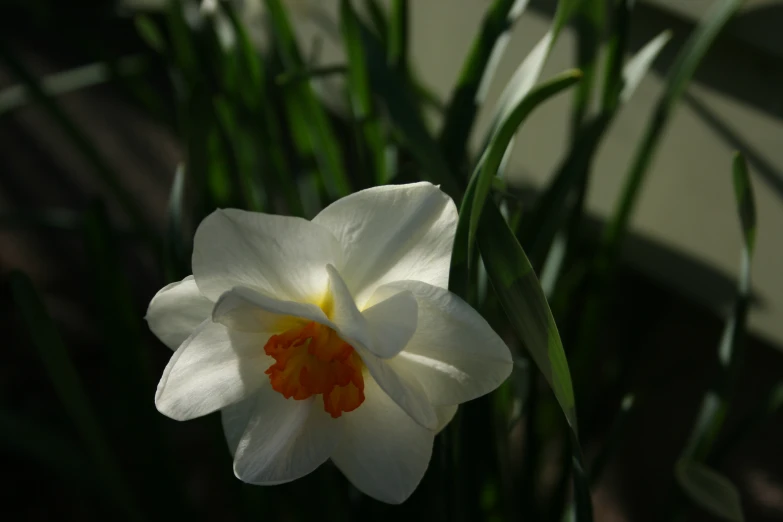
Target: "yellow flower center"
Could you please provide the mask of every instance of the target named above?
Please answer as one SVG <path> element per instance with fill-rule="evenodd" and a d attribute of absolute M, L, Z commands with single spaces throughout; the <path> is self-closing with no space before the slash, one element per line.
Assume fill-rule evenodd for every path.
<path fill-rule="evenodd" d="M 272 387 L 287 398 L 302 400 L 317 394 L 323 394 L 324 409 L 334 418 L 340 417 L 343 412 L 354 411 L 364 400 L 363 363 L 353 347 L 344 341 L 330 328 L 315 322 L 311 322 L 302 326 L 298 326 L 270 338 L 264 347 L 266 354 L 274 358 L 276 362 L 267 369 Z"/>

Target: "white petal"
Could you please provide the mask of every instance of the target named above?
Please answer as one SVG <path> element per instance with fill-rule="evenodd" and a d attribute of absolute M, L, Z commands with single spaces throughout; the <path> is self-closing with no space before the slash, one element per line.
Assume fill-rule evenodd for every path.
<path fill-rule="evenodd" d="M 335 329 L 341 338 L 356 348 L 358 345 L 364 348 L 371 349 L 372 340 L 367 322 L 362 314 L 358 309 L 345 283 L 334 266 L 328 264 L 326 268 L 329 276 L 329 300 L 327 305 L 329 317 L 335 325 Z"/>
<path fill-rule="evenodd" d="M 284 300 L 316 304 L 321 301 L 328 284 L 328 277 L 324 267 L 330 263 L 342 267 L 342 254 L 340 245 L 329 231 L 309 221 L 299 218 L 226 209 L 215 211 L 201 222 L 195 235 L 192 263 L 195 279 L 202 294 L 215 301 L 225 292 L 236 286 L 253 288 L 263 294 Z"/>
<path fill-rule="evenodd" d="M 420 382 L 433 405 L 445 405 L 462 403 L 476 398 L 494 390 L 507 378 L 512 369 L 512 359 L 508 347 L 479 314 L 459 297 L 443 289 L 415 281 L 403 281 L 388 285 L 395 288 L 411 290 L 418 302 L 418 325 L 415 333 L 403 352 L 387 363 L 399 373 L 415 377 Z"/>
<path fill-rule="evenodd" d="M 447 287 L 450 260 L 457 220 L 456 206 L 446 194 L 430 183 L 417 183 L 406 185 L 375 187 L 352 194 L 333 203 L 316 216 L 312 221 L 331 231 L 344 248 L 347 283 L 358 304 L 363 310 L 365 302 L 379 285 L 398 280 L 419 280 L 438 286 Z"/>
<path fill-rule="evenodd" d="M 328 319 L 320 307 L 313 304 L 299 303 L 288 301 L 283 301 L 265 296 L 249 288 L 236 287 L 221 296 L 215 305 L 212 315 L 213 320 L 222 324 L 233 330 L 248 332 L 265 332 L 278 333 L 294 327 L 294 325 L 302 320 L 313 321 L 332 327 L 332 323 Z"/>
<path fill-rule="evenodd" d="M 163 288 L 154 296 L 149 305 L 145 319 L 153 333 L 165 344 L 175 351 L 183 341 L 188 338 L 203 321 L 209 317 L 214 303 L 203 296 L 202 297 L 192 275 L 179 282 L 171 283 Z"/>
<path fill-rule="evenodd" d="M 415 422 L 370 379 L 365 379 L 365 401 L 358 409 L 343 415 L 345 427 L 342 441 L 332 456 L 334 463 L 355 487 L 370 496 L 387 503 L 398 504 L 406 500 L 421 481 L 431 458 L 434 434 Z"/>
<path fill-rule="evenodd" d="M 349 293 L 347 287 L 334 267 L 328 266 L 332 301 L 330 317 L 336 326 L 336 330 L 340 337 L 354 347 L 372 376 L 389 396 L 414 419 L 423 426 L 433 429 L 437 426 L 437 417 L 421 385 L 411 376 L 400 374 L 385 361 L 374 355 L 375 348 L 366 319 L 358 310 Z"/>
<path fill-rule="evenodd" d="M 313 471 L 330 457 L 340 440 L 344 425 L 343 418 L 334 419 L 325 411 L 320 397 L 303 400 L 287 399 L 270 387 L 263 387 L 257 395 L 256 402 L 245 431 L 237 445 L 234 464 L 234 470 L 237 477 L 245 482 L 262 485 L 270 485 L 292 481 Z"/>
<path fill-rule="evenodd" d="M 418 307 L 416 299 L 411 292 L 406 290 L 400 291 L 396 290 L 390 293 L 381 290 L 389 288 L 385 286 L 375 291 L 367 303 L 372 305 L 361 313 L 367 322 L 372 340 L 372 346 L 368 348 L 377 356 L 383 358 L 389 358 L 393 357 L 403 350 L 414 334 L 417 326 Z"/>
<path fill-rule="evenodd" d="M 438 418 L 438 427 L 434 430 L 437 434 L 444 429 L 453 419 L 458 409 L 458 405 L 450 405 L 448 406 L 437 406 L 434 408 Z"/>
<path fill-rule="evenodd" d="M 177 350 L 169 361 L 157 389 L 155 400 L 156 406 L 160 412 L 176 420 L 186 420 L 202 416 L 246 398 L 269 380 L 264 371 L 275 361 L 264 353 L 263 348 L 270 334 L 235 332 L 229 331 L 225 326 L 206 320 Z"/>
<path fill-rule="evenodd" d="M 221 420 L 228 447 L 232 456 L 234 456 L 238 445 L 245 431 L 253 413 L 258 399 L 258 391 L 245 399 L 221 409 Z M 266 388 L 264 385 L 261 389 Z"/>
<path fill-rule="evenodd" d="M 422 385 L 412 373 L 407 374 L 399 371 L 389 363 L 394 361 L 387 361 L 378 358 L 366 350 L 358 349 L 359 354 L 372 377 L 389 397 L 413 419 L 422 426 L 433 431 L 438 427 L 438 419 L 434 409 Z"/>

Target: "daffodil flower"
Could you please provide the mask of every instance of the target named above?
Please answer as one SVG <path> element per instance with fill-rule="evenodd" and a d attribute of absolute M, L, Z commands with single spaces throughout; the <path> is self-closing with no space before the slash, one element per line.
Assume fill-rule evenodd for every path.
<path fill-rule="evenodd" d="M 192 419 L 220 410 L 236 476 L 247 483 L 265 485 L 284 483 L 302 477 L 330 459 L 359 490 L 386 503 L 402 503 L 415 489 L 429 465 L 435 434 L 451 420 L 459 404 L 492 391 L 508 377 L 513 363 L 507 346 L 475 310 L 446 289 L 457 218 L 456 206 L 446 194 L 427 182 L 408 185 L 376 187 L 347 196 L 326 208 L 312 220 L 227 209 L 213 212 L 199 226 L 194 239 L 193 275 L 162 288 L 150 303 L 147 318 L 151 330 L 175 352 L 162 375 L 154 400 L 159 411 L 176 420 Z"/>

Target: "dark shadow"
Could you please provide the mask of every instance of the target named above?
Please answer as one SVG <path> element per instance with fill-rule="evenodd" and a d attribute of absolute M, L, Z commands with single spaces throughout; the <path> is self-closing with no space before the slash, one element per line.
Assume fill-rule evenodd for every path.
<path fill-rule="evenodd" d="M 783 90 L 783 59 L 758 46 L 748 42 L 746 38 L 737 37 L 737 27 L 748 27 L 755 21 L 764 19 L 766 24 L 776 28 L 783 26 L 783 4 L 776 4 L 744 12 L 735 18 L 721 34 L 700 65 L 693 80 L 723 94 L 736 99 L 763 112 L 783 120 L 783 99 L 780 95 Z M 637 2 L 633 11 L 628 53 L 634 54 L 648 42 L 663 31 L 672 30 L 673 36 L 654 63 L 652 69 L 661 76 L 665 76 L 671 68 L 672 64 L 696 26 L 695 22 L 648 3 Z M 532 0 L 530 8 L 540 14 L 553 17 L 557 2 L 546 0 Z M 783 53 L 783 40 L 779 39 L 781 47 Z"/>
<path fill-rule="evenodd" d="M 760 152 L 750 143 L 744 139 L 722 119 L 705 104 L 692 95 L 686 92 L 683 99 L 705 123 L 725 141 L 734 148 L 742 152 L 748 161 L 752 170 L 759 173 L 768 186 L 783 200 L 783 173 L 770 162 L 766 160 Z"/>

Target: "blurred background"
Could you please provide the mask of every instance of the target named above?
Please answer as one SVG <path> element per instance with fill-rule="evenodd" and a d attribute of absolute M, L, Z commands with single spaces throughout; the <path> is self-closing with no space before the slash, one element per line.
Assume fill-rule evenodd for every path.
<path fill-rule="evenodd" d="M 558 520 L 571 499 L 569 443 L 558 407 L 544 381 L 525 366 L 512 376 L 507 422 L 499 430 L 485 412 L 501 402 L 491 398 L 463 408 L 459 435 L 440 435 L 429 471 L 418 491 L 403 506 L 385 507 L 354 490 L 330 464 L 297 483 L 269 488 L 247 487 L 234 478 L 217 415 L 181 424 L 164 417 L 153 408 L 154 387 L 171 353 L 147 331 L 143 318 L 148 300 L 166 283 L 189 273 L 189 239 L 201 217 L 219 205 L 310 216 L 341 191 L 314 185 L 308 173 L 324 166 L 302 149 L 288 94 L 309 78 L 338 144 L 351 189 L 374 185 L 361 177 L 365 159 L 355 150 L 352 101 L 348 94 L 339 1 L 283 0 L 301 55 L 296 71 L 263 1 L 236 2 L 229 14 L 209 17 L 192 1 L 173 9 L 156 0 L 1 0 L 0 7 L 0 323 L 5 361 L 0 367 L 0 442 L 3 520 L 147 520 L 195 518 L 205 520 L 428 520 Z M 676 460 L 688 440 L 719 363 L 717 349 L 735 302 L 743 241 L 731 181 L 732 154 L 740 149 L 750 165 L 758 221 L 744 350 L 733 402 L 707 461 L 735 485 L 747 520 L 783 520 L 783 416 L 778 408 L 783 370 L 783 235 L 783 3 L 776 0 L 746 0 L 709 49 L 663 132 L 621 250 L 604 321 L 596 331 L 587 364 L 575 368 L 564 327 L 570 302 L 550 298 L 572 367 L 585 461 L 592 470 L 590 484 L 596 521 L 671 520 L 671 505 L 679 502 L 672 476 Z M 582 248 L 590 252 L 614 209 L 637 144 L 643 137 L 675 61 L 714 2 L 707 0 L 637 0 L 628 22 L 627 54 L 633 55 L 664 30 L 672 35 L 596 149 L 584 205 Z M 487 12 L 498 3 L 488 0 L 417 0 L 406 2 L 406 81 L 421 98 L 423 121 L 436 133 Z M 569 91 L 551 98 L 528 118 L 505 165 L 505 187 L 526 210 L 548 186 L 572 143 L 574 95 Z M 482 151 L 493 108 L 516 68 L 552 26 L 558 8 L 555 0 L 532 0 L 507 34 L 507 46 L 482 97 L 468 145 L 471 156 Z M 584 35 L 574 22 L 563 29 L 543 68 L 543 78 L 579 64 Z M 391 183 L 418 179 L 421 159 L 402 145 L 388 153 Z M 361 16 L 383 36 L 373 4 L 391 19 L 399 2 L 355 2 Z M 45 307 L 21 303 L 17 270 L 26 273 Z M 678 519 L 719 519 L 686 503 Z M 489 298 L 481 312 L 503 316 Z M 52 320 L 30 321 L 31 308 Z M 257 185 L 245 181 L 245 172 L 259 173 Z M 264 59 L 260 73 L 244 60 Z M 393 123 L 384 138 L 397 145 Z M 471 451 L 497 445 L 502 451 Z"/>

